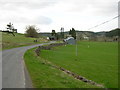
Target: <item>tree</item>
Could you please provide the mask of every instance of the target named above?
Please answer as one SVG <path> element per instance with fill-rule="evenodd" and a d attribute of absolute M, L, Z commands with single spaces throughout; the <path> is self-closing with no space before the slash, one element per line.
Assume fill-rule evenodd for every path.
<path fill-rule="evenodd" d="M 36 28 L 36 26 L 32 25 L 30 25 L 26 27 L 26 35 L 27 37 L 38 38 L 38 33 L 36 32 L 40 29 Z"/>
<path fill-rule="evenodd" d="M 62 26 L 60 30 L 61 30 L 61 38 L 64 38 L 64 28 Z"/>
<path fill-rule="evenodd" d="M 106 32 L 106 36 L 108 37 L 119 36 L 120 36 L 120 29 L 118 28 L 115 29 L 108 32 Z"/>
<path fill-rule="evenodd" d="M 58 33 L 56 33 L 56 38 L 58 41 L 60 37 Z"/>
<path fill-rule="evenodd" d="M 7 25 L 7 29 L 8 31 L 6 32 L 13 34 L 11 35 L 15 36 L 14 32 L 17 33 L 17 28 L 16 30 L 11 22 L 8 24 Z"/>
<path fill-rule="evenodd" d="M 56 34 L 55 30 L 52 30 L 52 34 L 51 32 L 52 36 L 56 36 Z"/>
<path fill-rule="evenodd" d="M 72 30 L 70 28 L 69 35 L 73 34 L 72 33 Z"/>
<path fill-rule="evenodd" d="M 69 34 L 76 39 L 76 32 L 74 28 L 72 28 L 72 31 L 70 28 Z"/>

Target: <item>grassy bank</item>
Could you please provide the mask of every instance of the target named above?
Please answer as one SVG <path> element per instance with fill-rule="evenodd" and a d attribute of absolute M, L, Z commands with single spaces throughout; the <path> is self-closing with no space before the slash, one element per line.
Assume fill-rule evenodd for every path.
<path fill-rule="evenodd" d="M 45 64 L 46 62 L 46 60 L 40 57 L 36 56 L 35 51 L 34 53 L 35 48 L 33 49 L 31 49 L 26 52 L 24 56 L 25 62 L 26 65 L 31 77 L 33 83 L 33 87 L 38 88 L 96 88 L 96 86 L 90 85 L 81 81 L 77 80 L 61 71 L 53 67 L 49 64 Z"/>
<path fill-rule="evenodd" d="M 78 45 L 78 56 L 75 55 L 75 45 L 69 45 L 55 48 L 54 50 L 42 50 L 41 54 L 40 56 L 45 59 L 50 61 L 51 62 L 64 68 L 87 78 L 88 79 L 92 80 L 96 82 L 104 85 L 105 87 L 110 88 L 117 88 L 118 86 L 118 45 L 117 43 L 107 42 L 79 42 Z"/>
<path fill-rule="evenodd" d="M 38 40 L 37 38 L 38 42 L 35 42 L 33 41 L 37 39 L 35 38 L 25 37 L 25 35 L 23 34 L 15 33 L 16 36 L 15 37 L 11 34 L 3 33 L 5 32 L 0 32 L 1 34 L 0 33 L 1 36 L 0 37 L 2 37 L 1 43 L 3 51 L 4 49 L 8 49 L 18 47 L 25 46 L 29 45 L 38 44 L 42 42 L 46 42 L 46 40 L 42 38 L 38 38 Z"/>

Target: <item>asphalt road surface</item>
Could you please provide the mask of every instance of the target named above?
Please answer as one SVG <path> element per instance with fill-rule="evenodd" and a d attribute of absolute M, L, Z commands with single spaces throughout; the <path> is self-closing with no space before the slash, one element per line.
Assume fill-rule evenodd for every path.
<path fill-rule="evenodd" d="M 28 46 L 16 48 L 2 51 L 2 88 L 30 88 L 32 87 L 28 72 L 27 71 L 27 70 L 24 63 L 23 56 L 26 50 L 30 49 L 31 48 L 47 44 L 53 43 L 55 42 L 51 42 L 49 43 L 45 43 L 37 45 Z"/>

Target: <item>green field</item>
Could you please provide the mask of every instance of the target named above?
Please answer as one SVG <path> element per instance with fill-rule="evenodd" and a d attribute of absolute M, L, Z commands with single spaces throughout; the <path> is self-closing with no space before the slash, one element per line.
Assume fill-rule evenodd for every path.
<path fill-rule="evenodd" d="M 46 63 L 46 60 L 41 58 L 41 57 L 36 56 L 35 51 L 34 53 L 35 48 L 33 49 L 31 49 L 26 52 L 24 56 L 25 63 L 30 74 L 32 81 L 34 89 L 35 88 L 99 88 L 96 86 L 90 85 L 78 80 L 74 79 L 73 77 L 69 76 L 63 72 L 55 68 L 54 68 L 49 64 L 43 64 Z"/>
<path fill-rule="evenodd" d="M 42 65 L 41 63 L 43 60 L 47 60 L 55 64 L 73 72 L 87 78 L 88 79 L 96 82 L 96 83 L 104 85 L 104 87 L 111 88 L 118 88 L 118 44 L 113 42 L 79 42 L 78 45 L 78 55 L 77 57 L 75 51 L 76 51 L 75 47 L 77 46 L 73 45 L 69 45 L 65 46 L 57 47 L 52 50 L 42 50 L 41 54 L 40 52 L 40 57 L 36 57 L 35 55 L 31 55 L 31 53 L 33 54 L 32 50 L 29 50 L 25 55 L 25 61 L 28 68 L 33 81 L 34 86 L 37 87 L 66 87 L 73 88 L 77 87 L 79 88 L 94 87 L 92 86 L 87 86 L 86 84 L 71 77 L 66 75 L 63 77 L 62 72 L 53 68 L 49 67 L 51 66 Z M 69 83 L 62 83 L 62 86 L 61 84 L 62 80 Z M 60 83 L 57 85 L 58 81 Z M 29 57 L 32 56 L 33 58 Z M 63 78 L 64 78 L 65 79 L 60 79 Z"/>
<path fill-rule="evenodd" d="M 75 46 L 71 45 L 65 46 L 58 48 L 49 51 L 43 50 L 41 54 L 41 57 L 46 59 L 69 70 L 85 77 L 98 83 L 100 83 L 104 85 L 106 87 L 113 88 L 118 87 L 118 48 L 117 43 L 112 43 L 106 42 L 108 43 L 100 42 L 80 42 L 78 45 L 78 55 L 76 58 L 75 51 Z M 88 47 L 89 44 L 89 49 Z"/>
<path fill-rule="evenodd" d="M 47 41 L 46 40 L 42 38 L 38 38 L 38 42 L 36 43 L 33 41 L 37 39 L 35 38 L 25 37 L 25 35 L 24 34 L 16 33 L 15 34 L 16 36 L 15 37 L 11 34 L 6 33 L 4 32 L 0 32 L 0 37 L 2 37 L 2 40 L 0 41 L 2 46 L 3 51 L 4 49 L 8 49 L 18 47 L 30 45 L 37 44 L 43 42 Z"/>

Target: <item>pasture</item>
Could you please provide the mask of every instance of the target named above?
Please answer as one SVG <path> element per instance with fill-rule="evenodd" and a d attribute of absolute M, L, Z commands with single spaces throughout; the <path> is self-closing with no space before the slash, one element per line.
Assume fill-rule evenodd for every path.
<path fill-rule="evenodd" d="M 64 68 L 70 71 L 82 76 L 99 84 L 101 84 L 106 88 L 118 88 L 118 44 L 114 42 L 80 42 L 77 44 L 78 50 L 78 56 L 76 56 L 76 46 L 74 45 L 69 45 L 56 47 L 51 50 L 42 50 L 40 54 L 40 56 L 36 56 L 35 51 L 34 53 L 35 48 L 33 49 L 28 50 L 25 54 L 24 59 L 25 57 L 25 62 L 29 72 L 32 79 L 33 85 L 34 87 L 45 88 L 95 88 L 98 86 L 94 86 L 77 80 L 70 76 L 66 74 L 61 71 L 54 68 L 50 65 L 45 64 L 46 61 L 48 61 L 56 65 Z"/>
<path fill-rule="evenodd" d="M 25 37 L 25 35 L 24 34 L 16 33 L 15 32 L 15 37 L 11 34 L 6 33 L 4 32 L 0 32 L 0 35 L 2 38 L 1 42 L 3 51 L 4 49 L 8 49 L 18 47 L 25 46 L 29 45 L 38 44 L 42 42 L 46 42 L 46 40 L 41 37 L 42 38 L 37 38 L 38 42 L 34 42 L 35 39 L 36 41 L 36 38 Z"/>
<path fill-rule="evenodd" d="M 30 75 L 32 82 L 34 88 L 99 88 L 99 87 L 92 85 L 90 85 L 81 81 L 77 80 L 70 76 L 69 76 L 63 72 L 53 67 L 49 64 L 45 64 L 47 61 L 46 60 L 41 58 L 42 57 L 36 56 L 36 55 L 34 51 L 35 51 L 35 48 L 29 50 L 25 53 L 24 57 L 25 63 Z"/>
<path fill-rule="evenodd" d="M 55 64 L 60 66 L 66 68 L 66 69 L 78 74 L 87 78 L 88 79 L 92 80 L 103 85 L 108 88 L 117 88 L 118 86 L 118 44 L 113 42 L 79 42 L 78 45 L 78 56 L 76 56 L 76 52 L 75 45 L 70 45 L 59 47 L 54 48 L 56 49 L 50 50 L 44 50 L 42 51 L 40 56 L 45 59 L 49 60 L 50 62 L 55 63 Z"/>

